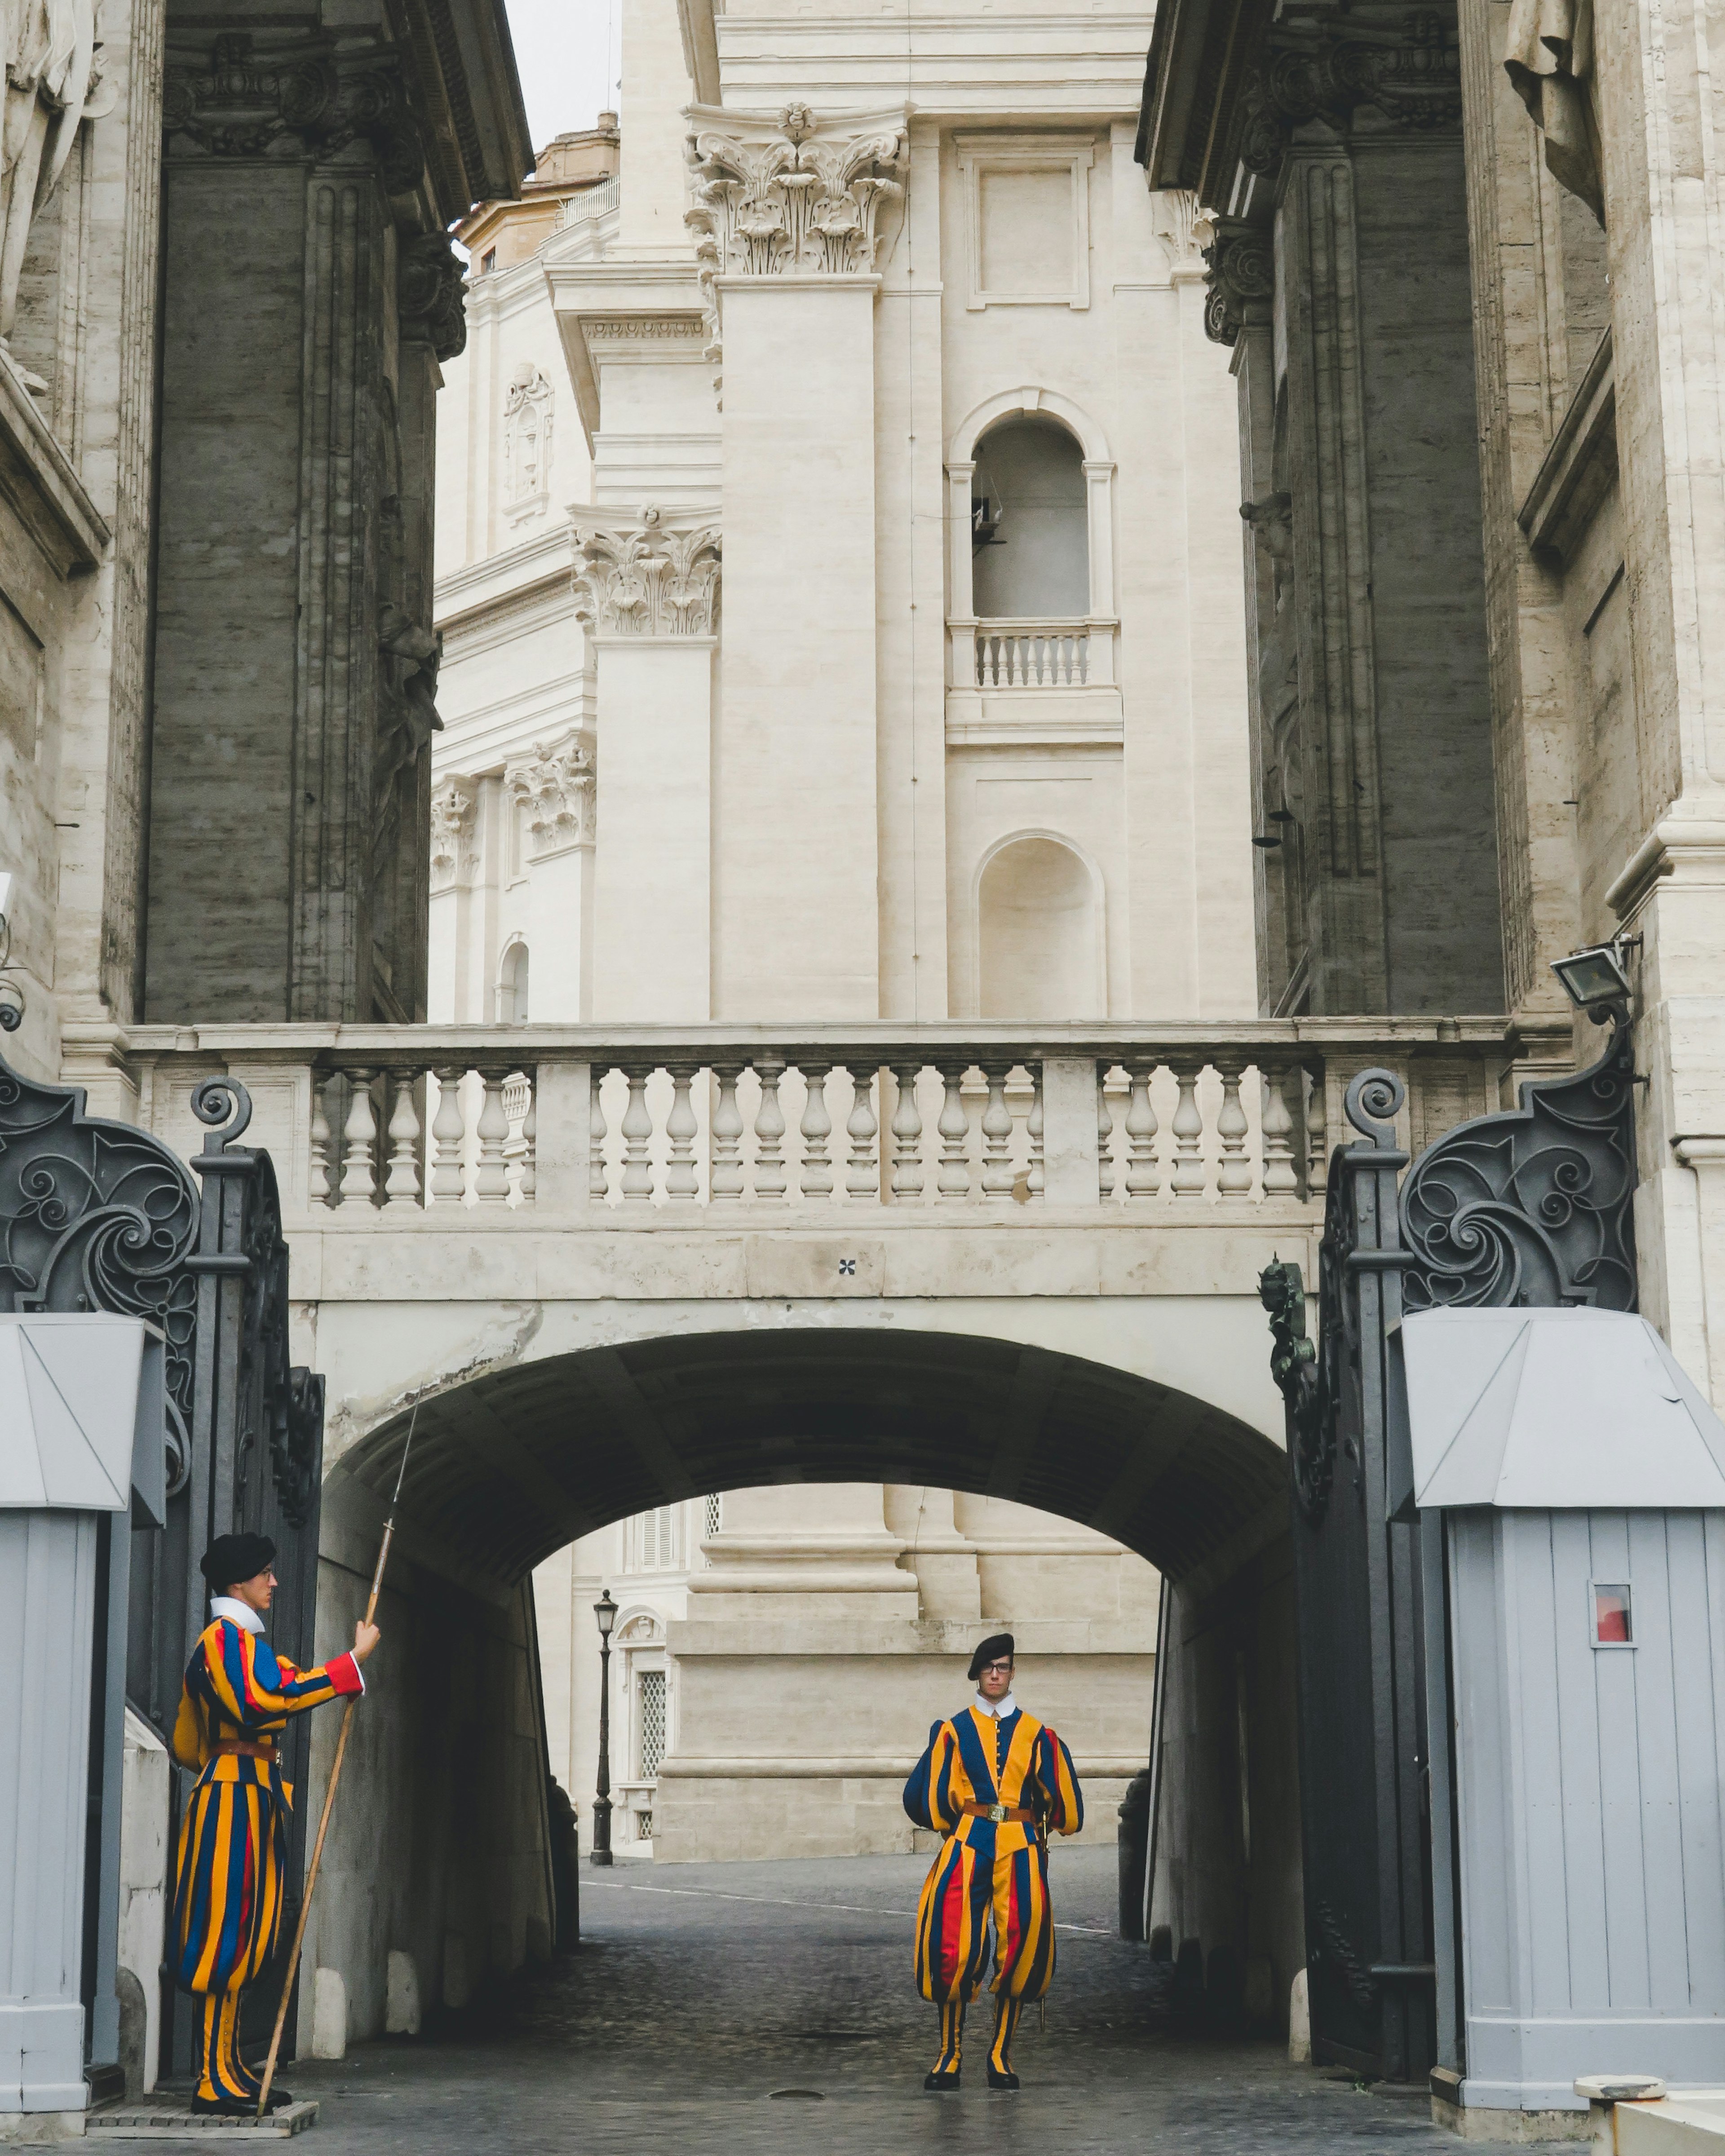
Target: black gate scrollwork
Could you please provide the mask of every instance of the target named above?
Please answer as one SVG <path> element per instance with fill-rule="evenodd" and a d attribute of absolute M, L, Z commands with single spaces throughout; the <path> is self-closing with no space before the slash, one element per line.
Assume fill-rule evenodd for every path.
<path fill-rule="evenodd" d="M 167 1469 L 170 1496 L 183 1487 L 189 1457 L 198 1284 L 187 1263 L 198 1245 L 200 1211 L 199 1189 L 183 1162 L 147 1132 L 126 1124 L 86 1115 L 85 1091 L 31 1081 L 0 1060 L 0 1311 L 13 1312 L 100 1311 L 146 1319 L 164 1333 L 168 1419 Z"/>
<path fill-rule="evenodd" d="M 1400 1199 L 1404 1239 L 1414 1260 L 1404 1286 L 1407 1308 L 1584 1305 L 1625 1312 L 1637 1305 L 1631 1203 L 1636 1183 L 1633 1116 L 1633 1047 L 1625 1010 L 1611 1005 L 1612 1038 L 1603 1057 L 1572 1076 L 1523 1086 L 1518 1108 L 1464 1122 L 1437 1139 L 1418 1159 L 1406 1178 Z"/>

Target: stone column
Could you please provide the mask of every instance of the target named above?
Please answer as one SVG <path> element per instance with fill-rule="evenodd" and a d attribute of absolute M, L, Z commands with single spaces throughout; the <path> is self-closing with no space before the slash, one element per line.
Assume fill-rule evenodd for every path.
<path fill-rule="evenodd" d="M 232 32 L 169 46 L 160 526 L 146 1010 L 150 1018 L 359 1020 L 421 1016 L 424 1008 L 423 830 L 437 647 L 429 626 L 429 403 L 437 360 L 460 348 L 460 273 L 442 232 L 415 230 L 426 152 L 397 59 L 363 44 L 334 58 L 322 38 Z"/>
<path fill-rule="evenodd" d="M 1642 1306 L 1718 1405 L 1725 1403 L 1725 1241 L 1719 1227 L 1718 1149 L 1725 1122 L 1725 330 L 1718 306 L 1716 235 L 1725 212 L 1725 149 L 1716 130 L 1717 75 L 1707 71 L 1712 24 L 1695 0 L 1607 0 L 1598 13 L 1597 82 L 1604 149 L 1605 230 L 1610 271 L 1615 421 L 1635 713 L 1614 723 L 1613 753 L 1634 757 L 1637 829 L 1624 834 L 1622 864 L 1604 895 L 1617 921 L 1643 941 L 1634 959 L 1638 1068 L 1651 1073 L 1638 1117 L 1640 1180 L 1635 1210 Z"/>
<path fill-rule="evenodd" d="M 1215 220 L 1209 333 L 1230 344 L 1267 313 L 1279 392 L 1270 488 L 1248 506 L 1260 542 L 1285 547 L 1297 665 L 1297 724 L 1279 767 L 1283 843 L 1298 848 L 1300 919 L 1286 923 L 1297 998 L 1313 1011 L 1445 1011 L 1499 1008 L 1502 988 L 1461 114 L 1453 8 L 1412 18 L 1377 8 L 1318 13 L 1271 36 L 1245 92 L 1240 162 L 1260 179 L 1252 221 Z M 1278 680 L 1260 680 L 1260 756 L 1282 731 Z"/>
<path fill-rule="evenodd" d="M 722 472 L 726 518 L 727 651 L 718 759 L 716 1014 L 758 1018 L 875 1018 L 880 1007 L 877 793 L 875 272 L 884 210 L 902 195 L 904 117 L 829 125 L 795 104 L 770 120 L 697 110 L 691 115 L 701 258 L 712 275 L 723 338 Z M 805 475 L 802 486 L 786 487 L 787 470 Z"/>
<path fill-rule="evenodd" d="M 603 1020 L 702 1021 L 713 1015 L 711 885 L 714 630 L 719 583 L 720 533 L 710 525 L 678 525 L 651 506 L 635 526 L 608 526 L 576 518 L 576 609 L 595 657 L 600 725 L 606 745 L 603 827 L 595 852 L 593 1015 Z"/>

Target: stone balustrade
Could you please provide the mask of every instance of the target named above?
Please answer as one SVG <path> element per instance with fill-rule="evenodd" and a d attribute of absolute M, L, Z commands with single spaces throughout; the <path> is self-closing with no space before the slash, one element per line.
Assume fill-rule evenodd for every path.
<path fill-rule="evenodd" d="M 460 1206 L 470 1219 L 501 1208 L 623 1224 L 850 1214 L 905 1219 L 1192 1220 L 1321 1211 L 1329 1150 L 1348 1138 L 1341 1100 L 1350 1077 L 1374 1063 L 1395 1069 L 1408 1084 L 1407 1142 L 1414 1150 L 1462 1118 L 1512 1103 L 1515 1079 L 1569 1065 L 1569 1029 L 1560 1023 L 1512 1031 L 1500 1019 L 1271 1019 L 1177 1025 L 691 1027 L 593 1026 L 133 1028 L 122 1057 L 150 1127 L 193 1149 L 188 1096 L 199 1078 L 222 1069 L 245 1080 L 257 1105 L 253 1138 L 275 1152 L 285 1209 L 347 1226 Z"/>
<path fill-rule="evenodd" d="M 975 631 L 976 684 L 984 689 L 1068 688 L 1086 685 L 1090 678 L 1090 628 L 1085 622 L 1045 623 L 996 619 L 978 622 Z"/>

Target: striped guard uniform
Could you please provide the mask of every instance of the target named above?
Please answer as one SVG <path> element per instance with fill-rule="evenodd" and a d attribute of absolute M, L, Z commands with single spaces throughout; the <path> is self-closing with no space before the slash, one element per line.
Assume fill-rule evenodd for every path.
<path fill-rule="evenodd" d="M 987 1980 L 991 1926 L 998 2025 L 990 2060 L 999 2072 L 1010 2072 L 1010 2042 L 1024 2000 L 1044 1997 L 1054 1977 L 1056 1949 L 1047 1876 L 1047 1835 L 1077 1833 L 1083 1823 L 1083 1798 L 1069 1750 L 1053 1729 L 1019 1709 L 1001 1719 L 973 1707 L 932 1727 L 927 1747 L 904 1789 L 903 1806 L 912 1821 L 945 1837 L 921 1892 L 914 1963 L 920 1994 L 942 2009 L 942 2051 L 936 2073 L 957 2072 L 964 2008 Z M 967 1800 L 1034 1812 L 1036 1824 L 993 1820 L 965 1812 Z"/>
<path fill-rule="evenodd" d="M 179 1836 L 171 1947 L 175 1983 L 203 2000 L 197 2095 L 206 2102 L 256 2102 L 261 2079 L 242 2063 L 238 2047 L 239 1994 L 258 1977 L 276 1948 L 281 1924 L 287 1817 L 293 1794 L 275 1758 L 247 1756 L 226 1747 L 270 1743 L 290 1716 L 364 1689 L 351 1652 L 304 1672 L 275 1655 L 266 1639 L 219 1616 L 202 1633 L 187 1666 L 173 1738 L 175 1760 L 199 1775 L 187 1803 Z"/>

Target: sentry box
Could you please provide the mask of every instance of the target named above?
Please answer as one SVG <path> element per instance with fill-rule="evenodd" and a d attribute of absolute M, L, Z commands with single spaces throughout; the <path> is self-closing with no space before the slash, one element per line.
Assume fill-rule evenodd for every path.
<path fill-rule="evenodd" d="M 1456 2103 L 1464 2132 L 1491 2138 L 1481 2112 L 1583 2111 L 1578 2076 L 1630 2072 L 1695 2084 L 1725 2078 L 1725 1427 L 1645 1318 L 1589 1308 L 1427 1311 L 1404 1319 L 1394 1349 L 1402 1396 L 1390 1403 L 1392 1517 L 1419 1522 L 1430 1752 L 1439 2068 L 1433 2087 Z"/>

